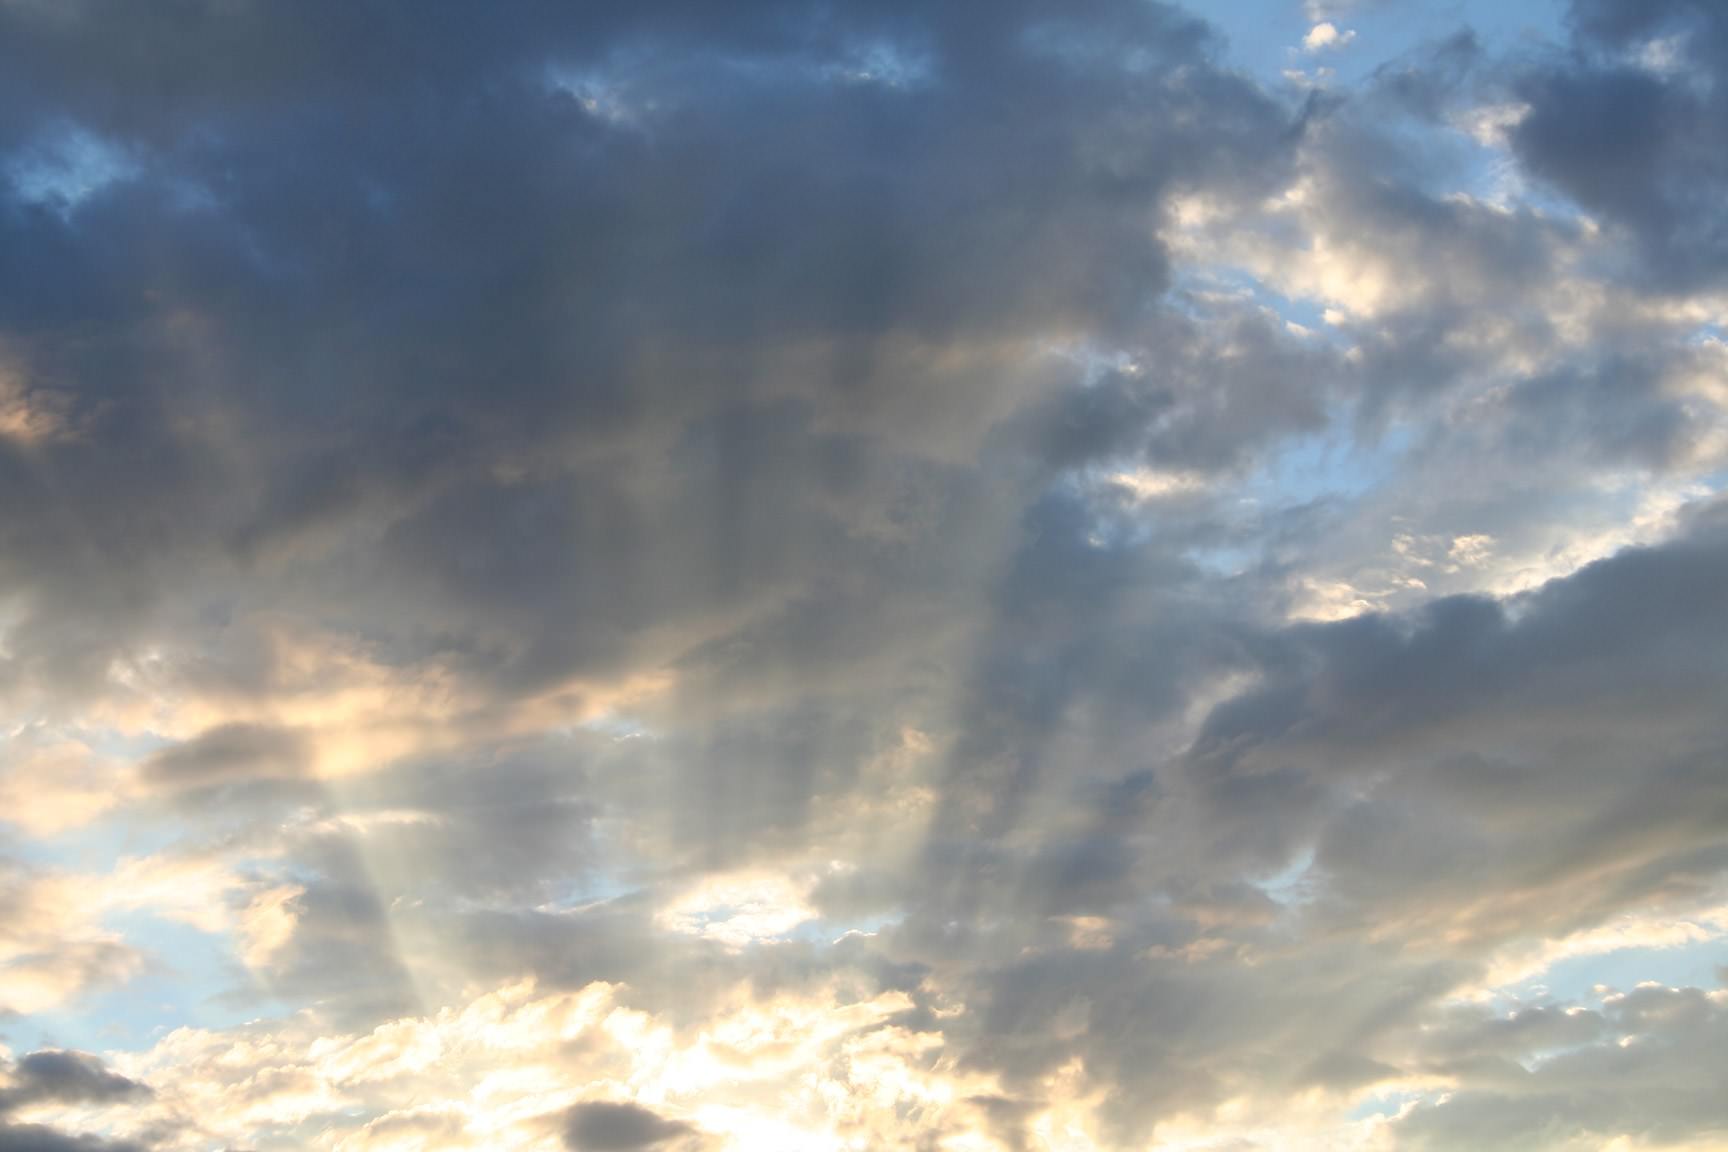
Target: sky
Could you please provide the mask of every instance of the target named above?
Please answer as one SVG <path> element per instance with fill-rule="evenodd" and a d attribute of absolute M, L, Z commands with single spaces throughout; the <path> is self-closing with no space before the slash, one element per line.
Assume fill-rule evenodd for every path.
<path fill-rule="evenodd" d="M 646 0 L 472 5 L 402 0 L 0 0 L 0 1152 L 1720 1152 L 1728 1141 L 1728 10 L 1715 0 Z"/>

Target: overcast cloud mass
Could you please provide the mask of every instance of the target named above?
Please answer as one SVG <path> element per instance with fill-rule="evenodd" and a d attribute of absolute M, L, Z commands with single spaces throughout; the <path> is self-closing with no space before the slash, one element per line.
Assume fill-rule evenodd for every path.
<path fill-rule="evenodd" d="M 477 4 L 391 0 L 0 0 L 0 1152 L 1140 1152 L 1701 1152 L 1728 1146 L 1728 9 L 1708 0 L 658 0 Z"/>

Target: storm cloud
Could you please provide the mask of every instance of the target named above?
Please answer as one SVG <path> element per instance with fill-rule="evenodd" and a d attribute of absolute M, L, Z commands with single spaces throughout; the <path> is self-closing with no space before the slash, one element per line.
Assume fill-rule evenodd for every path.
<path fill-rule="evenodd" d="M 1728 464 L 1727 19 L 1707 0 L 1265 5 L 1265 19 L 1151 0 L 540 4 L 0 2 L 0 1150 L 945 1149 L 1703 1149 L 1722 1139 L 1728 915 Z"/>

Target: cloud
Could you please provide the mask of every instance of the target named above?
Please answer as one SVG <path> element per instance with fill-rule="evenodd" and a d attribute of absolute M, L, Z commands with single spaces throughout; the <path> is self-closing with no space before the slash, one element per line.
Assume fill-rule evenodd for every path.
<path fill-rule="evenodd" d="M 87 989 L 122 982 L 140 968 L 140 954 L 117 936 L 92 922 L 91 911 L 76 880 L 9 861 L 0 864 L 0 907 L 7 913 L 0 922 L 0 1012 L 29 1013 L 51 1009 Z"/>
<path fill-rule="evenodd" d="M 1527 1009 L 1503 1021 L 1454 1019 L 1436 1039 L 1456 1065 L 1475 1060 L 1484 1069 L 1478 1087 L 1405 1114 L 1397 1125 L 1402 1145 L 1420 1149 L 1513 1148 L 1537 1139 L 1552 1147 L 1586 1147 L 1614 1134 L 1675 1146 L 1706 1146 L 1691 1141 L 1720 1129 L 1719 1078 L 1706 1070 L 1722 1043 L 1722 995 L 1652 984 L 1609 996 L 1601 1005 Z"/>
<path fill-rule="evenodd" d="M 1304 0 L 1303 10 L 1310 23 L 1317 23 L 1335 19 L 1374 4 L 1376 0 Z"/>
<path fill-rule="evenodd" d="M 13 1122 L 10 1114 L 47 1105 L 90 1105 L 99 1107 L 136 1102 L 150 1094 L 144 1085 L 109 1071 L 100 1060 L 86 1053 L 57 1050 L 39 1050 L 21 1058 L 4 1070 L 7 1082 L 0 1090 L 0 1148 L 22 1152 L 142 1152 L 146 1145 L 127 1140 L 113 1141 L 90 1135 L 74 1135 L 43 1124 Z"/>
<path fill-rule="evenodd" d="M 640 3 L 490 10 L 191 3 L 169 36 L 141 6 L 0 4 L 0 824 L 0 1026 L 37 1052 L 6 1060 L 0 1146 L 196 1152 L 215 1147 L 355 1152 L 571 1148 L 1340 1149 L 1697 1145 L 1720 1128 L 1714 947 L 1728 890 L 1724 805 L 1728 405 L 1716 221 L 1723 23 L 1708 4 L 1577 0 L 1554 43 L 1456 32 L 1300 90 L 1231 55 L 1229 29 L 1164 3 Z M 1307 51 L 1359 50 L 1356 3 L 1308 3 Z M 1652 970 L 1659 985 L 1588 998 L 1600 968 Z"/>
<path fill-rule="evenodd" d="M 1305 51 L 1312 54 L 1344 47 L 1354 40 L 1356 33 L 1352 30 L 1341 30 L 1330 21 L 1323 21 L 1313 25 L 1303 38 L 1302 46 Z"/>
<path fill-rule="evenodd" d="M 21 447 L 61 438 L 71 434 L 66 414 L 67 398 L 50 390 L 27 389 L 21 370 L 0 358 L 0 436 Z"/>
<path fill-rule="evenodd" d="M 84 1053 L 52 1050 L 44 1050 L 27 1054 L 11 1067 L 11 1084 L 0 1098 L 0 1111 L 11 1111 L 43 1101 L 99 1103 L 146 1094 L 147 1090 L 138 1083 L 108 1071 L 99 1060 Z"/>
<path fill-rule="evenodd" d="M 113 763 L 77 739 L 58 739 L 49 732 L 15 736 L 8 744 L 9 762 L 0 782 L 6 821 L 36 835 L 50 835 L 89 823 L 114 806 L 130 788 L 126 766 Z"/>
<path fill-rule="evenodd" d="M 584 1152 L 617 1152 L 661 1146 L 690 1130 L 686 1125 L 666 1120 L 650 1110 L 632 1104 L 597 1102 L 577 1105 L 569 1111 L 565 1133 L 565 1146 Z"/>
<path fill-rule="evenodd" d="M 154 755 L 144 766 L 144 777 L 149 783 L 166 788 L 202 788 L 232 780 L 298 776 L 305 755 L 294 732 L 233 723 L 201 733 L 198 737 Z"/>
<path fill-rule="evenodd" d="M 1666 289 L 1720 285 L 1723 224 L 1716 195 L 1728 173 L 1705 140 L 1720 111 L 1723 88 L 1719 81 L 1728 62 L 1728 31 L 1719 8 L 1707 3 L 1630 4 L 1614 0 L 1578 0 L 1572 7 L 1575 52 L 1571 59 L 1533 66 L 1516 77 L 1515 88 L 1531 109 L 1509 137 L 1522 163 L 1627 236 L 1647 278 Z M 1672 68 L 1657 62 L 1672 56 Z"/>
<path fill-rule="evenodd" d="M 144 1146 L 130 1142 L 110 1142 L 95 1137 L 69 1135 L 38 1125 L 0 1125 L 0 1150 L 7 1152 L 141 1152 Z"/>

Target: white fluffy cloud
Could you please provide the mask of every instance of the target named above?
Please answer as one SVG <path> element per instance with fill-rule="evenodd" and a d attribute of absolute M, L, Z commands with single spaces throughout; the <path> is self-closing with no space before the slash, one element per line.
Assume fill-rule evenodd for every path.
<path fill-rule="evenodd" d="M 1311 54 L 1341 48 L 1353 41 L 1356 34 L 1354 30 L 1341 30 L 1333 23 L 1328 20 L 1314 24 L 1305 35 L 1302 42 L 1303 49 Z"/>

